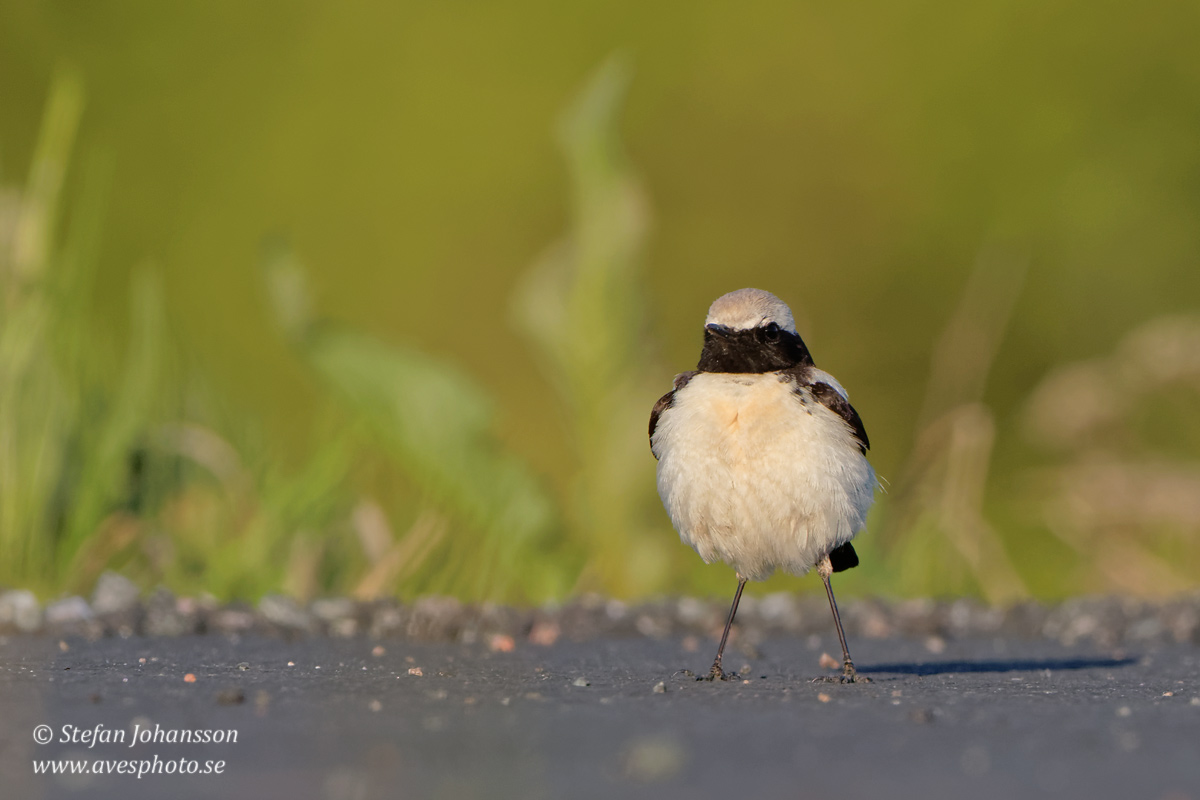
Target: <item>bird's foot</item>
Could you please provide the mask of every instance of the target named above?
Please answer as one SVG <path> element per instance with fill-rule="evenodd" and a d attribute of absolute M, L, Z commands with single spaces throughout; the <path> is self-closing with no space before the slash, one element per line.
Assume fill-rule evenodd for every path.
<path fill-rule="evenodd" d="M 708 675 L 701 677 L 697 677 L 696 680 L 711 681 L 719 680 L 724 681 L 737 680 L 741 677 L 736 673 L 723 671 L 719 663 L 713 664 Z"/>
<path fill-rule="evenodd" d="M 820 676 L 813 679 L 813 683 L 837 683 L 841 684 L 864 683 L 871 683 L 872 679 L 864 675 L 859 675 L 856 671 L 852 662 L 847 661 L 843 668 L 842 674 L 835 676 Z"/>
<path fill-rule="evenodd" d="M 863 675 L 849 675 L 844 674 L 835 676 L 819 676 L 811 680 L 815 683 L 836 683 L 841 684 L 864 683 L 869 683 L 873 682 L 871 678 Z"/>

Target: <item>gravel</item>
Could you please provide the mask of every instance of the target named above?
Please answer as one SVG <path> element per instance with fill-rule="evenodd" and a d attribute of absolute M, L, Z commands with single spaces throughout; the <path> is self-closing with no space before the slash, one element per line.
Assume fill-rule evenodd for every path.
<path fill-rule="evenodd" d="M 139 609 L 140 592 L 137 586 L 127 578 L 117 573 L 109 571 L 102 574 L 98 580 L 94 589 L 91 604 L 92 611 L 98 616 L 128 614 Z"/>
<path fill-rule="evenodd" d="M 35 632 L 41 629 L 43 620 L 41 608 L 34 594 L 26 590 L 13 590 L 0 593 L 0 631 L 23 632 L 21 633 Z"/>
<path fill-rule="evenodd" d="M 408 605 L 389 600 L 363 602 L 345 598 L 319 598 L 306 605 L 282 595 L 265 595 L 254 608 L 243 603 L 220 604 L 211 598 L 178 598 L 162 587 L 143 599 L 131 581 L 109 572 L 99 579 L 90 603 L 78 595 L 56 600 L 42 608 L 31 593 L 18 589 L 0 592 L 0 633 L 80 634 L 92 638 L 117 635 L 179 636 L 200 633 L 273 635 L 288 638 L 321 635 L 471 644 L 501 637 L 551 646 L 560 635 L 574 641 L 619 637 L 658 639 L 685 636 L 709 636 L 723 624 L 728 600 L 685 597 L 632 604 L 592 595 L 538 608 L 518 608 L 486 603 L 473 606 L 448 597 L 423 597 Z M 1115 597 L 1079 597 L 1052 606 L 1029 602 L 999 609 L 971 601 L 848 599 L 840 604 L 847 634 L 856 639 L 883 639 L 896 636 L 921 637 L 933 641 L 972 636 L 1000 636 L 1057 641 L 1067 646 L 1088 643 L 1106 647 L 1168 643 L 1200 643 L 1200 593 L 1157 602 Z M 742 641 L 752 644 L 769 637 L 827 635 L 832 625 L 824 597 L 777 593 L 743 598 L 737 621 Z"/>

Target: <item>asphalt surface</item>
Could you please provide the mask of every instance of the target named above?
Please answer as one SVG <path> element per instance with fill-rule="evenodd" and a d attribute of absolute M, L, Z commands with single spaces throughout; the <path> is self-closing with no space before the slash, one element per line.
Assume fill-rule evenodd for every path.
<path fill-rule="evenodd" d="M 19 798 L 309 798 L 328 800 L 395 798 L 787 797 L 792 798 L 1101 798 L 1200 799 L 1200 646 L 1158 645 L 1129 651 L 1016 639 L 861 639 L 852 643 L 859 668 L 875 680 L 859 685 L 812 683 L 821 652 L 838 652 L 834 637 L 770 638 L 748 653 L 734 646 L 725 661 L 745 679 L 722 683 L 698 682 L 676 672 L 683 668 L 706 671 L 713 642 L 692 637 L 600 639 L 540 646 L 526 642 L 459 644 L 317 637 L 298 639 L 208 637 L 75 639 L 11 635 L 0 642 L 0 796 Z M 126 762 L 128 771 L 158 761 L 224 762 L 221 774 L 35 775 L 35 761 Z M 135 725 L 142 731 L 236 731 L 236 743 L 129 742 Z M 51 743 L 34 743 L 38 725 L 50 725 Z"/>

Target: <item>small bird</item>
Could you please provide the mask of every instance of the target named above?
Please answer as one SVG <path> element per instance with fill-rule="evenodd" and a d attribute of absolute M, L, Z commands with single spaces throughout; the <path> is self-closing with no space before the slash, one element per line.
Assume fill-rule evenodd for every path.
<path fill-rule="evenodd" d="M 824 582 L 844 658 L 840 682 L 870 680 L 858 676 L 848 650 L 829 576 L 859 564 L 851 539 L 863 529 L 878 480 L 865 455 L 870 444 L 863 424 L 837 379 L 817 367 L 796 329 L 790 307 L 768 291 L 746 288 L 723 295 L 711 305 L 705 322 L 704 343 L 697 369 L 676 376 L 673 389 L 655 403 L 649 423 L 650 448 L 657 460 L 657 490 L 681 540 L 694 548 L 707 564 L 720 560 L 735 568 L 738 585 L 714 662 L 706 680 L 729 679 L 721 665 L 723 651 L 747 580 L 765 580 L 777 569 L 800 576 L 815 567 Z"/>

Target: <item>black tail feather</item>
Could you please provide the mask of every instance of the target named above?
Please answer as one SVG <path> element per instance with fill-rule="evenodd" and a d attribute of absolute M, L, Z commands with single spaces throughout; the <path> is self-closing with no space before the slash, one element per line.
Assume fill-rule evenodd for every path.
<path fill-rule="evenodd" d="M 832 571 L 836 573 L 850 569 L 859 565 L 859 558 L 851 543 L 847 542 L 829 553 L 830 562 L 832 567 Z"/>

